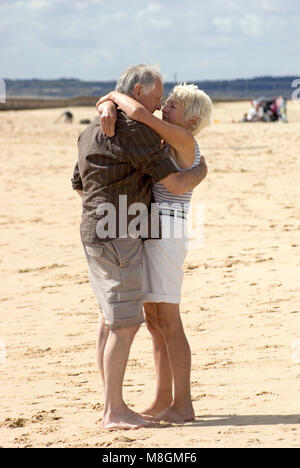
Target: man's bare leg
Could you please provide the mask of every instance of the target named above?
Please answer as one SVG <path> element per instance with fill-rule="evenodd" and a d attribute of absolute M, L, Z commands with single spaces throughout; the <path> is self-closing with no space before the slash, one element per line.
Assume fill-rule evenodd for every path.
<path fill-rule="evenodd" d="M 103 386 L 103 389 L 105 389 L 104 372 L 104 361 L 103 363 L 104 356 L 104 352 L 107 340 L 109 333 L 109 328 L 105 323 L 105 319 L 103 315 L 102 314 L 99 320 L 99 325 L 96 343 L 96 355 L 97 363 L 101 378 Z"/>
<path fill-rule="evenodd" d="M 191 399 L 190 381 L 191 361 L 191 353 L 189 344 L 185 335 L 180 315 L 178 304 L 160 303 L 157 305 L 158 311 L 157 316 L 157 320 L 165 339 L 171 364 L 174 382 L 174 398 L 171 406 L 155 417 L 158 419 L 171 422 L 193 420 L 195 417 Z"/>
<path fill-rule="evenodd" d="M 134 337 L 140 326 L 136 327 L 130 327 L 114 330 L 110 330 L 104 350 L 104 370 L 105 392 L 105 399 L 103 419 L 103 428 L 108 429 L 136 429 L 140 427 L 144 427 L 150 424 L 140 416 L 129 409 L 123 399 L 122 391 L 124 376 L 129 355 L 131 345 Z"/>
<path fill-rule="evenodd" d="M 173 400 L 172 391 L 172 375 L 168 353 L 164 337 L 158 325 L 157 318 L 157 308 L 155 303 L 146 303 L 144 306 L 146 324 L 152 338 L 154 363 L 156 372 L 156 391 L 155 398 L 152 404 L 141 413 L 146 417 L 154 417 L 170 406 Z"/>

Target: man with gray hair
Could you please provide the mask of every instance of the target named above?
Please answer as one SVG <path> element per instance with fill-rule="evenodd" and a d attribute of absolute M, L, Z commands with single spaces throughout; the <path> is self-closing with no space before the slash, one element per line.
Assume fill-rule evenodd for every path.
<path fill-rule="evenodd" d="M 91 284 L 102 312 L 97 339 L 97 360 L 104 388 L 104 398 L 103 429 L 129 429 L 147 426 L 150 423 L 128 408 L 123 399 L 122 389 L 124 377 L 132 341 L 140 326 L 144 321 L 142 302 L 143 293 L 142 274 L 142 238 L 149 238 L 149 233 L 135 230 L 135 235 L 131 234 L 135 220 L 133 206 L 145 206 L 146 210 L 150 209 L 152 198 L 152 185 L 159 181 L 172 193 L 181 194 L 193 189 L 205 177 L 207 169 L 203 157 L 199 166 L 184 172 L 179 172 L 171 159 L 168 148 L 162 147 L 160 137 L 148 127 L 138 122 L 131 120 L 111 103 L 103 103 L 102 118 L 96 117 L 80 136 L 78 140 L 78 162 L 75 167 L 72 181 L 73 189 L 77 190 L 82 197 L 83 212 L 80 229 L 82 242 L 87 260 Z M 160 109 L 163 92 L 162 77 L 154 68 L 143 65 L 127 68 L 118 82 L 116 89 L 133 97 L 147 108 L 151 113 Z M 113 223 L 106 231 L 103 227 L 112 221 L 107 214 L 111 208 L 114 215 Z M 116 113 L 115 134 L 112 129 L 111 120 L 114 128 L 114 113 Z"/>

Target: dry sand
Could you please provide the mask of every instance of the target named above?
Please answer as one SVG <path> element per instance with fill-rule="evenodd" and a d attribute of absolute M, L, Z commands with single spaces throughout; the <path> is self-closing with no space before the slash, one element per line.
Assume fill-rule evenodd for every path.
<path fill-rule="evenodd" d="M 1 382 L 0 399 L 0 447 L 300 447 L 300 364 L 295 364 L 291 357 L 291 342 L 300 337 L 299 301 L 300 233 L 299 204 L 300 157 L 300 101 L 289 104 L 289 124 L 232 124 L 231 119 L 239 120 L 248 107 L 247 103 L 219 103 L 215 109 L 215 120 L 220 120 L 198 139 L 209 168 L 207 179 L 195 191 L 194 200 L 205 204 L 205 242 L 203 248 L 190 251 L 186 260 L 182 307 L 182 316 L 192 351 L 192 391 L 196 417 L 195 423 L 163 425 L 158 428 L 134 431 L 104 432 L 100 426 L 103 403 L 103 396 L 95 361 L 95 344 L 98 310 L 90 285 L 79 236 L 81 202 L 71 189 L 70 179 L 77 156 L 76 141 L 84 126 L 78 124 L 80 119 L 94 117 L 94 108 L 74 108 L 75 125 L 53 124 L 61 109 L 0 112 L 1 188 L 1 322 L 0 339 L 6 343 L 6 361 L 0 365 Z M 125 378 L 125 400 L 139 412 L 152 401 L 155 384 L 151 340 L 143 325 L 133 345 Z"/>

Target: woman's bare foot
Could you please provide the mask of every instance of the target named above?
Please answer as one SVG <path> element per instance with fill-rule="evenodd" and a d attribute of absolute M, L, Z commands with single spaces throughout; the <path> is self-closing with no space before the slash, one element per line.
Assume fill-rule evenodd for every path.
<path fill-rule="evenodd" d="M 171 406 L 156 416 L 155 419 L 157 421 L 162 421 L 174 423 L 179 422 L 184 422 L 191 421 L 195 419 L 195 414 L 193 408 L 189 406 L 190 407 L 182 408 L 176 408 L 175 406 L 171 405 Z"/>
<path fill-rule="evenodd" d="M 158 401 L 154 401 L 151 405 L 141 412 L 142 417 L 144 417 L 150 420 L 154 418 L 165 410 L 171 405 L 172 401 L 168 400 L 162 400 Z"/>
<path fill-rule="evenodd" d="M 153 423 L 150 422 L 141 417 L 140 415 L 127 408 L 121 412 L 114 414 L 106 414 L 103 419 L 102 424 L 103 429 L 110 430 L 121 430 L 138 429 L 144 427 L 152 427 Z"/>

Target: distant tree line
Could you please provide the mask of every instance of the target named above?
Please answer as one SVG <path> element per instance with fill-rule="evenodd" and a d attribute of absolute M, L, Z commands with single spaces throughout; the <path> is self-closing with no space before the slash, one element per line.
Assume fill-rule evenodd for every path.
<path fill-rule="evenodd" d="M 7 98 L 14 97 L 55 98 L 72 98 L 80 96 L 98 96 L 103 95 L 115 88 L 116 81 L 83 81 L 73 78 L 69 79 L 63 78 L 54 80 L 43 80 L 35 79 L 17 80 L 5 79 Z M 292 76 L 275 77 L 267 76 L 248 79 L 223 80 L 213 81 L 193 81 L 198 87 L 208 93 L 212 98 L 225 99 L 250 99 L 261 96 L 272 97 L 281 95 L 288 99 L 291 97 L 292 91 L 291 82 L 300 77 Z M 168 82 L 164 84 L 165 95 L 168 95 L 170 91 L 176 83 L 172 82 Z"/>

